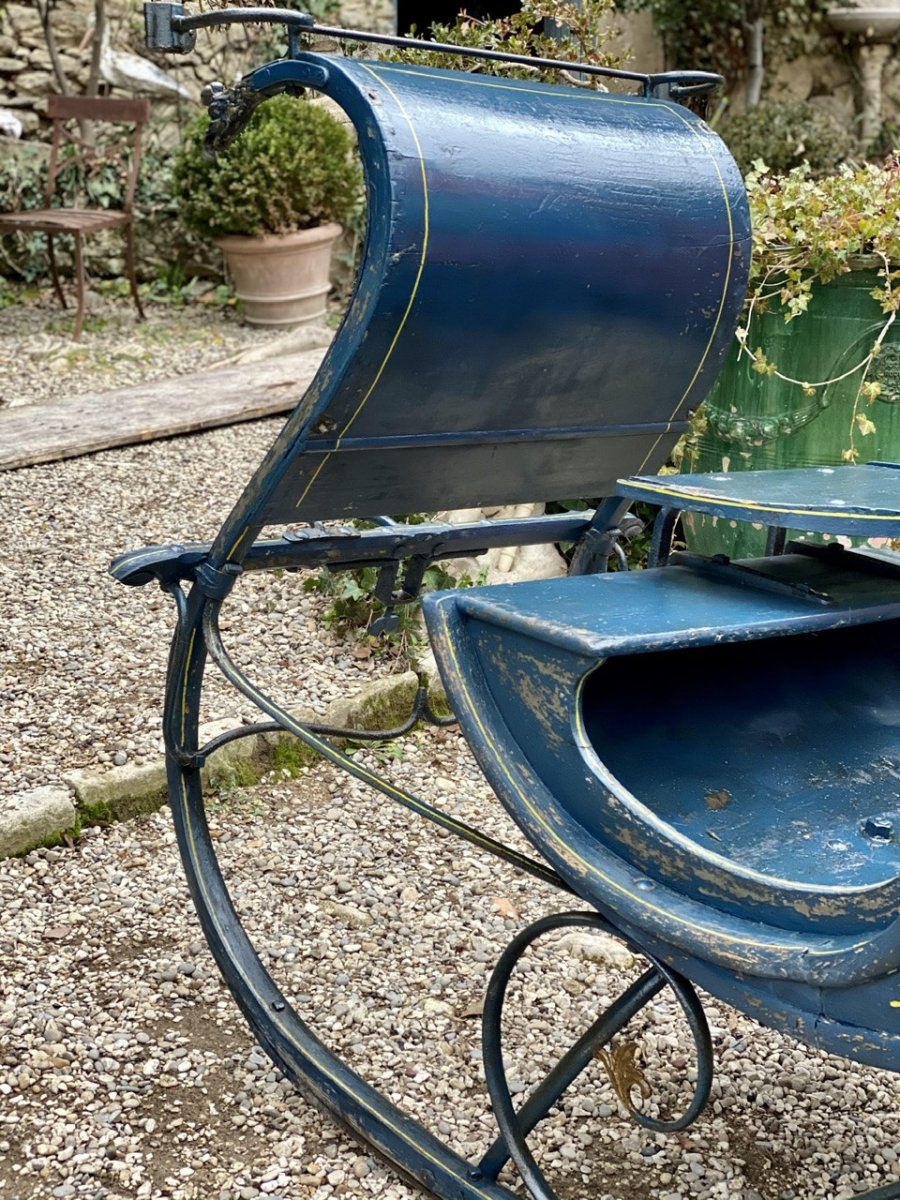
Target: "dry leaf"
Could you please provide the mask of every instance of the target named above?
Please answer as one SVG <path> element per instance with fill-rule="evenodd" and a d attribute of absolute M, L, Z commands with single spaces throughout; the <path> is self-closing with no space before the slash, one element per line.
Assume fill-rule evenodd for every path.
<path fill-rule="evenodd" d="M 483 1014 L 483 1006 L 484 1002 L 482 998 L 477 998 L 468 1004 L 459 1012 L 459 1016 L 463 1018 L 480 1018 Z"/>
<path fill-rule="evenodd" d="M 710 789 L 705 796 L 705 801 L 708 808 L 714 811 L 720 811 L 726 808 L 731 802 L 733 798 L 732 794 L 726 788 Z"/>
<path fill-rule="evenodd" d="M 510 900 L 505 897 L 495 897 L 490 899 L 494 909 L 497 914 L 505 919 L 511 919 L 516 920 L 520 919 L 520 913 Z"/>

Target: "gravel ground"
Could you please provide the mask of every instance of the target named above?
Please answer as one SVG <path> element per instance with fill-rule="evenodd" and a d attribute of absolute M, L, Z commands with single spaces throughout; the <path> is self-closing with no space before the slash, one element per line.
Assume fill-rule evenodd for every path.
<path fill-rule="evenodd" d="M 252 1045 L 203 945 L 176 858 L 168 818 L 161 814 L 86 834 L 75 848 L 39 852 L 0 864 L 0 948 L 5 966 L 0 1025 L 0 1196 L 161 1200 L 324 1200 L 332 1196 L 409 1200 L 417 1194 L 301 1100 Z M 481 1153 L 494 1134 L 481 1080 L 478 1013 L 490 965 L 518 926 L 560 906 L 559 895 L 425 826 L 324 764 L 291 783 L 274 779 L 219 800 L 211 810 L 212 829 L 232 892 L 267 965 L 316 1030 L 370 1078 L 466 1154 Z M 689 1132 L 666 1137 L 638 1130 L 623 1118 L 599 1064 L 594 1064 L 544 1125 L 534 1143 L 563 1200 L 836 1200 L 900 1176 L 897 1078 L 808 1050 L 715 1003 L 709 1004 L 718 1073 L 710 1106 Z M 543 947 L 522 966 L 511 993 L 506 1037 L 511 1088 L 521 1095 L 634 971 L 614 964 L 592 936 L 571 934 Z M 393 778 L 501 836 L 511 833 L 456 734 L 430 731 L 405 740 L 402 760 L 380 764 Z M 633 1034 L 657 1101 L 677 1108 L 692 1070 L 692 1050 L 676 1006 L 663 995 Z"/>
<path fill-rule="evenodd" d="M 0 1198 L 90 1197 L 96 1200 L 323 1200 L 331 1196 L 409 1200 L 415 1193 L 331 1128 L 280 1079 L 246 1033 L 201 941 L 164 813 L 120 826 L 86 831 L 75 847 L 42 851 L 0 864 Z M 318 1030 L 465 1153 L 479 1153 L 492 1135 L 479 1072 L 477 1013 L 489 966 L 517 927 L 560 905 L 546 888 L 423 826 L 323 764 L 296 781 L 276 779 L 218 800 L 211 818 L 228 880 L 267 963 Z M 152 542 L 208 538 L 280 425 L 271 420 L 0 475 L 0 505 L 6 529 L 0 552 L 0 795 L 58 780 L 71 767 L 155 758 L 171 602 L 156 589 L 125 590 L 105 576 L 107 561 L 120 550 Z M 711 1108 L 689 1132 L 667 1138 L 636 1131 L 622 1116 L 598 1065 L 571 1093 L 537 1139 L 543 1161 L 566 1200 L 839 1200 L 900 1176 L 897 1078 L 807 1050 L 716 1004 L 709 1005 L 719 1070 Z M 237 653 L 277 695 L 318 712 L 383 669 L 321 629 L 320 602 L 291 577 L 265 581 L 250 575 L 228 601 Z M 570 938 L 538 952 L 522 971 L 507 1035 L 511 1078 L 521 1094 L 624 980 L 626 968 L 609 964 L 591 939 Z M 456 734 L 431 731 L 405 740 L 402 759 L 379 764 L 399 781 L 498 834 L 515 839 Z M 674 1005 L 662 998 L 635 1037 L 659 1097 L 669 1102 L 691 1068 L 689 1044 Z M 5 337 L 1 350 L 16 394 L 39 400 L 29 359 Z M 252 718 L 254 712 L 214 683 L 205 717 Z M 52 383 L 69 389 L 85 381 L 68 366 Z M 111 361 L 123 342 L 106 338 Z M 1 329 L 20 328 L 6 310 Z"/>
<path fill-rule="evenodd" d="M 166 654 L 174 616 L 173 602 L 154 586 L 134 590 L 116 583 L 106 574 L 109 562 L 119 551 L 159 542 L 209 540 L 238 493 L 237 480 L 246 479 L 281 426 L 272 420 L 0 474 L 0 509 L 7 529 L 0 555 L 0 696 L 0 764 L 4 764 L 0 795 L 60 781 L 63 771 L 105 763 L 146 762 L 161 754 L 159 727 Z M 223 629 L 240 628 L 230 641 L 240 662 L 254 663 L 254 675 L 277 695 L 321 714 L 337 696 L 351 694 L 375 675 L 376 661 L 355 659 L 352 646 L 333 639 L 317 619 L 322 599 L 303 592 L 301 579 L 291 575 L 274 580 L 251 574 L 242 579 L 223 611 Z M 253 717 L 254 709 L 212 676 L 204 719 Z"/>
<path fill-rule="evenodd" d="M 283 422 L 277 418 L 0 474 L 0 510 L 4 531 L 0 552 L 0 762 L 0 798 L 37 786 L 60 783 L 63 771 L 106 764 L 157 760 L 162 750 L 159 729 L 166 649 L 173 622 L 173 603 L 155 587 L 128 590 L 106 575 L 109 562 L 120 551 L 154 543 L 211 538 Z M 252 574 L 240 582 L 223 615 L 223 629 L 240 626 L 233 642 L 239 660 L 253 662 L 257 676 L 281 696 L 321 714 L 336 697 L 354 693 L 377 670 L 375 661 L 354 658 L 353 647 L 336 641 L 321 626 L 322 598 L 304 593 L 300 579 L 265 580 Z M 193 318 L 189 312 L 159 319 L 171 341 L 164 356 L 199 369 L 260 338 L 220 311 L 200 310 L 202 339 L 190 354 L 182 355 L 179 329 Z M 19 396 L 31 395 L 38 373 L 18 344 L 28 345 L 40 321 L 30 310 L 8 309 L 0 315 L 20 336 L 0 341 L 0 353 L 12 359 L 2 376 Z M 91 353 L 118 364 L 137 327 L 122 304 L 110 319 L 124 326 L 122 337 L 108 332 Z M 253 710 L 213 680 L 205 719 L 253 717 Z M 51 388 L 98 387 L 96 374 L 69 365 Z M 159 355 L 127 377 L 133 382 L 163 369 Z M 103 377 L 103 386 L 121 384 L 124 377 Z"/>
<path fill-rule="evenodd" d="M 205 292 L 208 303 L 197 301 L 186 306 L 144 299 L 147 321 L 139 321 L 131 301 L 90 292 L 84 332 L 80 342 L 72 341 L 73 315 L 62 311 L 50 290 L 28 289 L 27 302 L 0 309 L 0 407 L 47 403 L 58 397 L 62 388 L 67 394 L 100 391 L 202 370 L 241 350 L 273 340 L 274 332 L 244 324 L 232 308 L 215 302 L 216 290 Z"/>

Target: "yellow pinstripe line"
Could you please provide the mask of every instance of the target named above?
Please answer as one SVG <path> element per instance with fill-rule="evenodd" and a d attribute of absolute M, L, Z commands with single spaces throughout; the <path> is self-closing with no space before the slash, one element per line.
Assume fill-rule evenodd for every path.
<path fill-rule="evenodd" d="M 716 159 L 704 143 L 704 147 L 712 163 L 719 181 L 725 206 L 729 236 L 729 250 L 727 267 L 719 307 L 708 343 L 699 361 L 692 378 L 669 418 L 670 424 L 674 421 L 695 384 L 700 373 L 705 365 L 718 332 L 728 293 L 735 252 L 733 219 L 727 189 Z M 703 144 L 705 140 L 695 125 L 674 109 L 669 110 L 680 119 Z M 663 435 L 659 434 L 638 469 L 638 473 L 643 470 L 655 451 Z"/>
<path fill-rule="evenodd" d="M 185 740 L 186 722 L 188 705 L 187 694 L 189 674 L 186 666 L 184 674 L 182 689 L 181 716 L 181 742 L 183 747 Z M 186 663 L 189 663 L 193 654 L 196 637 L 196 629 L 192 629 L 186 655 Z"/>
<path fill-rule="evenodd" d="M 236 553 L 239 547 L 249 532 L 249 526 L 245 526 L 228 552 L 227 559 L 231 559 Z"/>
<path fill-rule="evenodd" d="M 592 863 L 588 862 L 562 840 L 540 812 L 530 801 L 508 768 L 504 756 L 499 753 L 473 702 L 464 674 L 461 670 L 454 643 L 447 635 L 444 640 L 447 646 L 459 684 L 474 722 L 511 788 L 532 818 L 547 834 L 548 838 L 565 860 L 578 862 L 586 873 L 598 877 L 615 892 L 625 896 L 656 915 L 664 917 L 670 916 L 664 909 L 617 883 Z M 709 926 L 678 917 L 679 924 L 717 940 L 769 950 L 797 952 L 798 947 L 788 944 L 775 944 L 727 934 Z M 832 956 L 835 951 L 820 951 L 804 949 L 805 956 Z M 840 952 L 841 956 L 866 946 L 868 939 Z M 441 603 L 453 603 L 452 598 Z"/>
<path fill-rule="evenodd" d="M 714 504 L 722 507 L 746 510 L 752 512 L 769 512 L 801 517 L 815 517 L 834 518 L 837 522 L 862 520 L 881 521 L 900 521 L 900 514 L 882 514 L 847 512 L 839 510 L 824 510 L 791 508 L 768 504 L 722 498 L 722 500 L 712 495 L 694 494 L 651 483 L 637 482 L 630 479 L 624 479 L 617 482 L 634 488 L 672 497 L 685 501 L 688 508 L 691 501 Z"/>
<path fill-rule="evenodd" d="M 418 155 L 423 191 L 423 225 L 421 254 L 417 272 L 406 308 L 386 354 L 369 388 L 337 437 L 334 448 L 326 454 L 316 468 L 295 507 L 299 507 L 305 500 L 319 475 L 334 454 L 340 450 L 342 440 L 346 436 L 374 392 L 394 351 L 408 319 L 419 289 L 425 265 L 429 242 L 430 226 L 429 193 L 424 157 L 419 139 L 412 121 L 402 102 L 387 82 L 379 79 L 378 73 L 365 64 L 360 64 L 389 92 L 407 123 Z"/>

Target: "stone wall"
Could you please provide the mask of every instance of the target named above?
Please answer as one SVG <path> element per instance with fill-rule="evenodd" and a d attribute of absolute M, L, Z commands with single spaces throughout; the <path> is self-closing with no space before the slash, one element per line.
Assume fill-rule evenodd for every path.
<path fill-rule="evenodd" d="M 868 104 L 864 93 L 865 57 L 873 52 L 870 47 L 852 47 L 842 54 L 824 55 L 812 48 L 809 54 L 780 68 L 769 82 L 768 95 L 805 100 L 826 110 L 866 145 L 874 135 L 872 128 L 872 114 L 869 114 L 869 129 L 864 129 L 864 112 Z M 879 112 L 874 119 L 875 125 L 882 123 L 895 132 L 900 118 L 900 53 L 897 46 L 890 49 L 885 47 L 886 60 L 881 81 L 881 94 L 875 102 Z"/>
<path fill-rule="evenodd" d="M 33 3 L 11 2 L 0 7 L 0 107 L 12 109 L 29 135 L 39 129 L 48 94 L 58 91 L 38 14 Z M 283 51 L 285 34 L 265 28 L 236 27 L 201 31 L 195 48 L 189 55 L 157 55 L 152 60 L 187 89 L 197 102 L 202 87 L 213 79 L 231 82 L 246 70 Z M 92 25 L 93 0 L 59 0 L 51 18 L 62 65 L 73 92 L 83 92 L 88 80 L 92 47 L 79 48 Z M 120 54 L 146 54 L 143 41 L 143 5 L 141 0 L 106 0 L 111 49 Z M 391 0 L 351 0 L 343 6 L 343 19 L 351 28 L 390 29 L 393 21 Z M 170 119 L 193 115 L 196 107 L 186 100 L 177 105 L 156 97 L 153 106 L 187 110 L 165 113 Z M 128 94 L 120 86 L 116 94 Z"/>

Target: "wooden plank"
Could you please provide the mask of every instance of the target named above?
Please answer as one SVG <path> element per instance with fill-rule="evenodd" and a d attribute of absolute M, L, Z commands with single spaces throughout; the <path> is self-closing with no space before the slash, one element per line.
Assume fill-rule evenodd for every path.
<path fill-rule="evenodd" d="M 266 417 L 290 411 L 304 394 L 326 351 L 321 347 L 271 360 L 223 368 L 112 391 L 71 396 L 48 405 L 30 405 L 0 410 L 0 471 L 75 457 L 104 450 Z"/>

